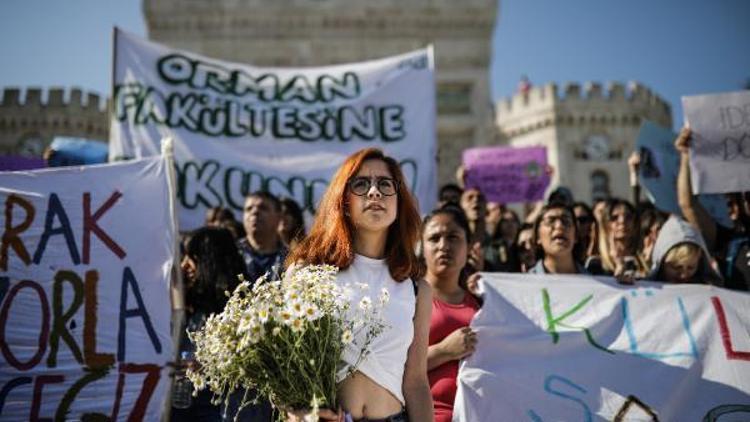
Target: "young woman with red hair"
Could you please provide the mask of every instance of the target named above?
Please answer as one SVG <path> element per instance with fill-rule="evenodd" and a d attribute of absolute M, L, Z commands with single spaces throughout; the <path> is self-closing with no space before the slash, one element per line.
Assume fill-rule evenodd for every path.
<path fill-rule="evenodd" d="M 333 177 L 318 209 L 317 216 L 310 233 L 287 257 L 287 266 L 331 264 L 340 268 L 338 281 L 368 283 L 370 293 L 388 289 L 390 300 L 383 313 L 388 327 L 369 346 L 370 351 L 352 375 L 341 381 L 338 396 L 343 412 L 321 411 L 321 420 L 344 420 L 344 411 L 354 420 L 401 422 L 406 421 L 433 421 L 433 407 L 427 376 L 427 354 L 431 307 L 431 289 L 421 278 L 421 266 L 414 250 L 419 236 L 420 218 L 413 198 L 407 187 L 398 163 L 375 148 L 367 148 L 348 157 Z M 356 359 L 358 352 L 346 350 L 343 360 Z"/>

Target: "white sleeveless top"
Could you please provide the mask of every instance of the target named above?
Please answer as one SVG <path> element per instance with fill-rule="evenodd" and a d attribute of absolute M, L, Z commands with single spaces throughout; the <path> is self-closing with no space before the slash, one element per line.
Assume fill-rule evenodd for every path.
<path fill-rule="evenodd" d="M 382 333 L 370 343 L 370 352 L 360 363 L 357 370 L 365 375 L 394 395 L 401 403 L 405 404 L 402 389 L 402 382 L 408 350 L 412 342 L 414 332 L 413 319 L 415 312 L 416 298 L 414 286 L 410 278 L 398 283 L 392 278 L 385 260 L 378 260 L 355 254 L 355 258 L 350 268 L 337 273 L 337 283 L 344 284 L 364 283 L 370 287 L 365 290 L 353 288 L 351 306 L 356 309 L 362 296 L 369 296 L 374 305 L 384 287 L 388 292 L 391 298 L 381 313 L 386 325 Z M 343 360 L 350 365 L 355 364 L 361 350 L 353 343 L 363 344 L 363 338 L 356 339 L 344 349 Z M 359 334 L 364 338 L 364 333 Z"/>

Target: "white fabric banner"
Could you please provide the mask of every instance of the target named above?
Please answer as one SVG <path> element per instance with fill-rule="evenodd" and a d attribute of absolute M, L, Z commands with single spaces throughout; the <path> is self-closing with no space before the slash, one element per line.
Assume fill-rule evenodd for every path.
<path fill-rule="evenodd" d="M 191 229 L 203 224 L 206 210 L 211 207 L 222 206 L 241 211 L 246 194 L 262 189 L 293 198 L 306 209 L 313 210 L 328 184 L 328 179 L 348 155 L 365 147 L 379 147 L 399 161 L 409 184 L 423 211 L 431 209 L 436 199 L 435 83 L 432 48 L 374 61 L 324 67 L 292 68 L 263 68 L 217 60 L 149 42 L 119 30 L 116 35 L 113 106 L 110 134 L 110 161 L 159 154 L 159 140 L 167 135 L 175 140 L 175 158 L 178 176 L 178 196 L 180 229 Z"/>
<path fill-rule="evenodd" d="M 173 356 L 170 322 L 171 313 L 169 290 L 176 232 L 170 210 L 166 159 L 154 157 L 125 163 L 22 172 L 0 173 L 0 200 L 4 205 L 4 230 L 0 255 L 0 420 L 81 420 L 84 414 L 97 414 L 113 420 L 159 420 L 170 381 L 167 363 Z"/>
<path fill-rule="evenodd" d="M 635 287 L 618 286 L 613 279 L 583 276 L 510 274 L 483 274 L 484 304 L 470 325 L 478 332 L 477 350 L 460 367 L 453 421 L 734 421 L 750 419 L 750 295 L 704 285 L 670 285 L 640 281 Z"/>
<path fill-rule="evenodd" d="M 685 119 L 692 129 L 693 135 L 690 151 L 691 179 L 693 193 L 722 193 L 750 191 L 750 91 L 739 91 L 734 93 L 682 97 Z"/>

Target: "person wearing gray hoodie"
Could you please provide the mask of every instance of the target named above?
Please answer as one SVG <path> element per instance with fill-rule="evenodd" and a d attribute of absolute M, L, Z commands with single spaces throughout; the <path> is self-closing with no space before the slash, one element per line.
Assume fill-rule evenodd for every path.
<path fill-rule="evenodd" d="M 686 221 L 675 215 L 671 215 L 661 229 L 659 233 L 652 252 L 652 268 L 646 280 L 681 284 L 685 283 L 708 284 L 719 286 L 723 286 L 723 280 L 717 271 L 710 265 L 709 254 L 704 241 L 700 233 Z"/>

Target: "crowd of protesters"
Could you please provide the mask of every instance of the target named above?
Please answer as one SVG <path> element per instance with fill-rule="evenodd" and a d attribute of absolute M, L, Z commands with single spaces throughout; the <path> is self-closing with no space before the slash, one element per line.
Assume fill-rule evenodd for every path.
<path fill-rule="evenodd" d="M 633 197 L 629 200 L 618 198 L 601 198 L 590 204 L 576 202 L 568 189 L 558 188 L 549 195 L 547 201 L 527 206 L 523 217 L 506 204 L 487 202 L 482 192 L 475 188 L 464 188 L 460 182 L 443 186 L 439 193 L 438 207 L 424 218 L 416 248 L 423 267 L 424 279 L 432 289 L 432 306 L 427 367 L 436 421 L 451 421 L 459 360 L 471 354 L 479 340 L 468 325 L 481 305 L 481 298 L 476 294 L 478 272 L 509 272 L 538 274 L 577 274 L 615 277 L 619 282 L 629 284 L 644 280 L 671 283 L 709 284 L 748 292 L 750 285 L 750 195 L 746 192 L 726 195 L 732 227 L 726 227 L 714 221 L 691 191 L 688 147 L 692 133 L 685 128 L 674 143 L 681 159 L 676 189 L 682 215 L 668 215 L 646 201 L 641 201 L 637 175 L 640 158 L 635 152 L 629 159 Z M 209 313 L 220 311 L 226 300 L 223 291 L 233 289 L 238 280 L 228 276 L 238 265 L 247 280 L 256 280 L 259 276 L 280 277 L 288 254 L 306 238 L 302 209 L 291 199 L 280 199 L 267 192 L 256 192 L 246 198 L 241 220 L 237 222 L 231 210 L 218 208 L 208 211 L 205 227 L 185 236 L 182 266 L 185 291 L 188 328 L 197 328 Z M 173 421 L 190 414 L 193 421 L 199 415 L 206 415 L 204 420 L 232 420 L 237 410 L 230 399 L 228 409 L 220 409 L 200 394 L 194 401 L 192 410 L 173 410 Z M 239 420 L 269 420 L 272 412 L 269 403 L 261 403 L 242 410 Z M 190 350 L 189 341 L 182 341 L 181 349 Z"/>

